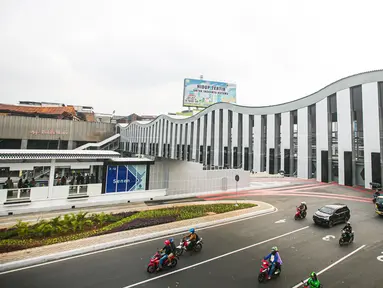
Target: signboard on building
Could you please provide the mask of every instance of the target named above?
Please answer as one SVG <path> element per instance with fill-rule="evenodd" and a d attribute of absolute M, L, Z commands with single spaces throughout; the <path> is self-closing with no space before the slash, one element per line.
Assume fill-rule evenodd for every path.
<path fill-rule="evenodd" d="M 132 191 L 145 190 L 146 186 L 146 165 L 107 165 L 107 171 L 105 187 L 105 193 L 125 192 Z"/>
<path fill-rule="evenodd" d="M 213 104 L 221 102 L 236 103 L 236 84 L 230 84 L 222 82 L 218 82 L 208 81 L 199 79 L 190 79 L 186 78 L 184 82 L 183 105 L 193 107 L 201 107 L 205 108 Z"/>

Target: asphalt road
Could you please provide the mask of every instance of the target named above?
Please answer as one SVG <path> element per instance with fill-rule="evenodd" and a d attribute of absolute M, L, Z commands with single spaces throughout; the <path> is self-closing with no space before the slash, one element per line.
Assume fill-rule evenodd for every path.
<path fill-rule="evenodd" d="M 378 256 L 383 256 L 383 218 L 374 215 L 372 203 L 311 197 L 281 195 L 257 195 L 245 197 L 271 203 L 280 210 L 276 213 L 203 230 L 198 233 L 204 238 L 204 247 L 200 253 L 192 255 L 186 254 L 180 258 L 177 268 L 152 275 L 146 272 L 147 263 L 156 249 L 163 246 L 163 240 L 151 241 L 81 257 L 0 275 L 0 287 L 78 288 L 90 287 L 94 288 L 167 287 L 261 287 L 293 287 L 313 271 L 319 272 L 336 263 L 318 276 L 325 287 L 382 287 L 383 274 L 378 272 L 383 269 L 383 262 L 378 260 Z M 316 226 L 312 222 L 312 213 L 323 205 L 337 202 L 347 203 L 352 211 L 351 220 L 356 234 L 354 243 L 347 247 L 339 247 L 338 241 L 342 224 L 330 229 Z M 278 246 L 284 263 L 281 277 L 260 285 L 257 280 L 261 258 L 267 254 L 272 246 Z M 304 198 L 309 209 L 307 220 L 294 221 L 295 206 Z M 370 199 L 370 195 L 346 190 L 345 189 L 333 192 Z M 367 246 L 350 256 L 346 256 L 364 245 Z M 336 262 L 343 257 L 347 257 L 339 263 Z M 328 235 L 332 235 L 336 238 L 329 237 L 322 239 Z M 174 238 L 178 240 L 182 236 L 178 235 Z"/>

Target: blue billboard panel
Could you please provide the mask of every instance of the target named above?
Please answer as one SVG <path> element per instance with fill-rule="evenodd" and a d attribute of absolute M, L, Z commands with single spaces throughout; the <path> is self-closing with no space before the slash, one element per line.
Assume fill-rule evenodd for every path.
<path fill-rule="evenodd" d="M 146 165 L 108 165 L 107 168 L 106 182 L 105 189 L 105 193 L 126 192 L 130 191 L 145 190 L 146 186 Z"/>
<path fill-rule="evenodd" d="M 112 191 L 116 190 L 116 183 L 112 180 L 117 178 L 117 166 L 108 166 L 107 171 L 107 176 L 106 183 L 105 188 L 106 186 L 106 191 Z M 111 179 L 110 180 L 110 181 L 107 180 Z"/>

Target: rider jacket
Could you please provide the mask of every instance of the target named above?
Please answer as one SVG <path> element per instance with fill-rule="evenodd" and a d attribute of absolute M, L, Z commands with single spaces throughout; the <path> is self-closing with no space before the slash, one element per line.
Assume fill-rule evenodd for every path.
<path fill-rule="evenodd" d="M 352 231 L 352 229 L 351 225 L 347 225 L 342 229 L 344 230 L 348 233 L 350 234 Z"/>
<path fill-rule="evenodd" d="M 169 246 L 167 245 L 161 250 L 164 254 L 169 255 L 172 253 L 172 249 L 170 245 Z"/>
<path fill-rule="evenodd" d="M 185 237 L 187 238 L 191 241 L 195 241 L 199 238 L 198 237 L 196 233 L 191 233 Z"/>
<path fill-rule="evenodd" d="M 299 207 L 300 210 L 302 211 L 306 211 L 307 209 L 307 205 L 305 204 L 301 204 Z"/>
<path fill-rule="evenodd" d="M 279 253 L 279 252 L 274 253 L 276 254 L 271 253 L 264 258 L 264 260 L 268 260 L 272 263 L 280 263 L 278 264 L 282 265 L 282 261 L 280 256 Z"/>

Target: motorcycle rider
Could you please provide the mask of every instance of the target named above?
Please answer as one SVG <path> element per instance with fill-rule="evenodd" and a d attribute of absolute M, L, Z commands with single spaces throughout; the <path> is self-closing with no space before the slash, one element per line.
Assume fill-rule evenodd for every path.
<path fill-rule="evenodd" d="M 169 239 L 172 252 L 171 254 L 175 254 L 176 247 L 174 241 L 174 240 L 175 239 L 171 238 Z"/>
<path fill-rule="evenodd" d="M 157 271 L 158 271 L 163 268 L 162 267 L 163 264 L 168 258 L 172 252 L 171 242 L 169 240 L 165 240 L 164 243 L 165 244 L 164 248 L 159 251 L 161 254 L 161 258 L 159 262 L 159 268 L 158 266 Z"/>
<path fill-rule="evenodd" d="M 190 250 L 194 248 L 192 247 L 194 247 L 196 243 L 199 238 L 197 234 L 196 233 L 194 228 L 190 228 L 192 229 L 189 229 L 189 234 L 187 236 L 183 237 L 183 241 L 187 240 L 190 241 L 190 245 L 189 243 L 187 249 Z"/>
<path fill-rule="evenodd" d="M 264 258 L 264 260 L 270 260 L 268 261 L 272 264 L 271 265 L 269 269 L 268 279 L 270 280 L 275 270 L 275 269 L 279 269 L 282 264 L 282 261 L 280 255 L 278 251 L 278 248 L 274 246 L 271 250 L 271 253 Z"/>
<path fill-rule="evenodd" d="M 317 288 L 321 287 L 321 284 L 317 277 L 316 273 L 314 272 L 312 272 L 309 279 L 308 279 L 307 284 L 307 286 L 308 284 L 310 288 Z"/>
<path fill-rule="evenodd" d="M 300 206 L 299 207 L 300 213 L 302 216 L 304 212 L 305 214 L 307 211 L 307 207 L 306 202 L 301 202 Z"/>
<path fill-rule="evenodd" d="M 380 195 L 380 192 L 377 190 L 376 190 L 373 196 L 375 201 L 376 201 L 377 197 L 381 196 Z"/>
<path fill-rule="evenodd" d="M 342 229 L 346 232 L 347 236 L 348 240 L 352 234 L 353 230 L 352 232 L 352 228 L 350 222 L 347 222 L 346 226 Z"/>

